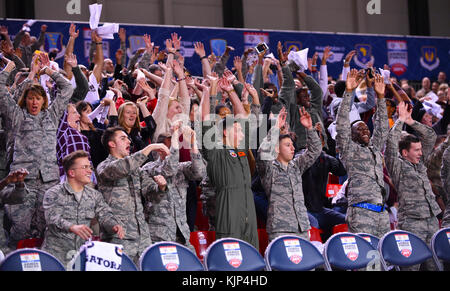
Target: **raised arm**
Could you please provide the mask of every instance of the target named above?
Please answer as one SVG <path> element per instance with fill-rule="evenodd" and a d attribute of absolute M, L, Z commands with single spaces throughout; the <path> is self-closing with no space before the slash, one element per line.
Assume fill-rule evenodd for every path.
<path fill-rule="evenodd" d="M 211 67 L 208 60 L 204 47 L 203 43 L 199 42 L 195 42 L 197 43 L 194 43 L 194 48 L 196 53 L 199 57 L 201 61 L 202 67 L 203 78 L 206 79 L 208 75 L 211 75 Z"/>
<path fill-rule="evenodd" d="M 372 138 L 372 143 L 377 150 L 382 151 L 384 147 L 389 131 L 389 126 L 387 113 L 386 102 L 384 98 L 385 94 L 385 86 L 384 81 L 382 76 L 376 73 L 375 78 L 374 89 L 377 95 L 377 110 L 374 123 L 374 130 Z"/>
<path fill-rule="evenodd" d="M 67 63 L 66 59 L 68 55 L 69 56 L 72 55 L 74 50 L 74 46 L 76 38 L 78 38 L 79 34 L 79 30 L 76 30 L 76 28 L 75 24 L 71 23 L 69 30 L 69 39 L 66 47 L 64 64 L 63 65 L 65 73 L 66 71 L 67 77 L 70 81 L 71 80 L 73 75 L 72 69 L 73 67 Z"/>
<path fill-rule="evenodd" d="M 98 83 L 100 83 L 102 79 L 102 75 L 104 60 L 103 47 L 102 38 L 98 35 L 96 31 L 92 31 L 92 32 L 91 36 L 96 49 L 95 64 L 93 71 L 93 73 Z"/>

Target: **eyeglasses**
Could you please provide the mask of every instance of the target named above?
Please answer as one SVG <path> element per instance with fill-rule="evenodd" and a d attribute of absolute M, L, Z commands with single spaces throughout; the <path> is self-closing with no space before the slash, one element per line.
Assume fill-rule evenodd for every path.
<path fill-rule="evenodd" d="M 81 169 L 85 170 L 90 169 L 92 171 L 94 171 L 94 167 L 90 165 L 86 165 L 82 166 L 78 168 L 71 168 L 72 170 Z"/>

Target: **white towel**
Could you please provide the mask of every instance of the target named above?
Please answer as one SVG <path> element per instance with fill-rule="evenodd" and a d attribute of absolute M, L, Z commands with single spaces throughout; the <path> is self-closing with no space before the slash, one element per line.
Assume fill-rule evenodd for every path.
<path fill-rule="evenodd" d="M 288 56 L 288 60 L 293 61 L 300 67 L 300 70 L 298 71 L 304 71 L 308 69 L 308 59 L 307 59 L 309 48 L 307 48 L 300 51 L 291 51 Z"/>
<path fill-rule="evenodd" d="M 93 121 L 96 119 L 97 119 L 99 123 L 103 124 L 107 117 L 109 110 L 109 106 L 105 106 L 102 104 L 101 103 L 98 107 L 87 116 Z M 112 100 L 114 96 L 114 92 L 110 90 L 107 90 L 104 99 L 108 99 Z"/>
<path fill-rule="evenodd" d="M 89 5 L 90 14 L 90 18 L 89 23 L 91 30 L 96 30 L 99 36 L 103 38 L 104 39 L 114 39 L 114 33 L 118 33 L 119 31 L 119 24 L 115 23 L 105 23 L 103 26 L 99 27 L 99 23 L 101 15 L 102 9 L 102 4 L 91 4 L 93 5 Z"/>
<path fill-rule="evenodd" d="M 85 267 L 86 271 L 119 271 L 122 263 L 123 246 L 119 245 L 96 241 L 90 241 L 81 247 L 81 251 L 84 249 L 86 252 L 86 263 Z"/>
<path fill-rule="evenodd" d="M 392 73 L 388 70 L 386 70 L 379 68 L 379 70 L 384 79 L 384 83 L 388 85 L 391 83 L 390 80 L 390 73 Z"/>

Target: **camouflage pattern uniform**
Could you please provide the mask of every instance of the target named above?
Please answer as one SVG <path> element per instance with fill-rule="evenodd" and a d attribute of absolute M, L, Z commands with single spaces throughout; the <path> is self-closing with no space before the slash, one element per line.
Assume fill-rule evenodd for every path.
<path fill-rule="evenodd" d="M 352 136 L 349 115 L 351 100 L 354 96 L 354 93 L 345 92 L 338 112 L 336 126 L 337 134 L 336 139 L 337 149 L 348 174 L 348 180 L 347 193 L 349 206 L 363 202 L 374 204 L 384 204 L 386 198 L 385 195 L 383 167 L 383 156 L 381 152 L 384 146 L 388 133 L 389 129 L 386 104 L 384 99 L 377 99 L 377 110 L 374 121 L 374 131 L 367 147 L 353 141 Z M 388 211 L 377 212 L 357 207 L 349 207 L 347 211 L 346 220 L 348 224 L 350 232 L 355 233 L 364 232 L 380 237 L 390 231 L 390 223 Z"/>
<path fill-rule="evenodd" d="M 308 233 L 310 226 L 307 211 L 304 202 L 304 198 L 302 184 L 302 175 L 317 159 L 321 152 L 321 142 L 315 130 L 307 130 L 307 150 L 302 154 L 290 161 L 287 167 L 281 164 L 276 158 L 275 147 L 278 142 L 279 130 L 277 127 L 272 127 L 269 133 L 260 146 L 257 161 L 257 169 L 261 177 L 261 181 L 269 200 L 267 219 L 267 231 L 270 241 L 284 234 L 298 235 L 309 240 Z"/>
<path fill-rule="evenodd" d="M 14 247 L 19 240 L 31 237 L 43 237 L 45 228 L 44 211 L 42 205 L 44 193 L 59 182 L 59 171 L 56 159 L 56 132 L 59 121 L 73 93 L 73 89 L 70 82 L 57 72 L 53 73 L 51 77 L 55 82 L 59 91 L 58 96 L 48 109 L 42 111 L 36 116 L 29 114 L 26 108 L 19 107 L 15 101 L 7 91 L 5 84 L 9 74 L 4 70 L 0 75 L 0 113 L 5 121 L 6 129 L 14 140 L 13 158 L 10 168 L 11 172 L 24 167 L 30 173 L 26 178 L 25 183 L 29 191 L 23 204 L 5 206 L 7 214 L 12 222 L 11 235 L 9 244 Z"/>
<path fill-rule="evenodd" d="M 442 221 L 442 226 L 443 228 L 448 227 L 450 227 L 450 173 L 450 147 L 448 147 L 445 151 L 443 155 L 442 165 L 441 172 L 441 176 L 443 187 L 443 189 L 445 189 L 447 200 L 446 207 Z"/>
<path fill-rule="evenodd" d="M 112 211 L 105 201 L 101 193 L 87 186 L 85 186 L 79 198 L 75 195 L 75 191 L 67 181 L 54 186 L 45 193 L 43 203 L 47 225 L 44 242 L 43 241 L 42 249 L 52 254 L 57 258 L 66 266 L 72 258 L 72 256 L 76 254 L 85 242 L 83 239 L 69 230 L 72 225 L 90 225 L 92 219 L 96 218 L 101 226 L 109 233 L 115 233 L 112 229 L 115 225 L 120 224 L 113 215 Z"/>
<path fill-rule="evenodd" d="M 431 185 L 428 179 L 425 165 L 428 161 L 436 140 L 436 134 L 432 128 L 415 121 L 411 126 L 415 131 L 419 138 L 422 144 L 422 157 L 418 165 L 416 165 L 403 158 L 399 153 L 399 142 L 401 138 L 404 121 L 397 120 L 393 127 L 390 131 L 386 147 L 385 156 L 386 165 L 393 183 L 397 190 L 399 202 L 398 217 L 398 228 L 415 234 L 428 244 L 430 244 L 432 235 L 439 229 L 438 221 L 436 216 L 442 211 L 435 200 L 435 196 L 431 189 Z M 434 265 L 431 261 L 427 261 L 427 269 L 435 269 Z M 418 270 L 418 265 L 409 269 Z"/>
<path fill-rule="evenodd" d="M 4 204 L 14 205 L 15 204 L 19 204 L 23 203 L 25 197 L 28 191 L 26 187 L 22 187 L 14 184 L 10 184 L 4 189 L 0 193 L 0 209 L 4 209 L 3 208 Z M 0 249 L 5 255 L 14 250 L 15 250 L 15 247 L 10 249 L 7 245 L 7 241 L 3 227 L 3 210 L 0 213 L 1 217 L 0 218 Z"/>
<path fill-rule="evenodd" d="M 445 141 L 438 146 L 431 154 L 427 164 L 426 163 L 427 171 L 427 175 L 429 179 L 432 186 L 432 190 L 437 197 L 441 197 L 445 205 L 448 201 L 443 186 L 443 182 L 441 179 L 441 169 L 443 158 L 443 154 L 446 149 L 450 146 L 450 136 L 448 136 Z"/>
<path fill-rule="evenodd" d="M 159 175 L 163 175 L 167 182 L 168 189 L 167 194 L 156 197 L 146 202 L 146 212 L 148 215 L 148 220 L 151 237 L 153 242 L 166 241 L 175 241 L 193 248 L 189 243 L 190 235 L 190 230 L 187 223 L 186 210 L 186 198 L 188 185 L 189 181 L 194 181 L 201 180 L 206 174 L 206 166 L 200 153 L 195 154 L 191 152 L 191 161 L 179 163 L 179 150 L 171 147 L 171 155 L 165 159 L 174 165 L 174 171 L 169 175 L 160 172 L 159 167 L 163 162 L 160 158 L 155 162 L 150 162 L 141 168 L 151 176 Z M 182 237 L 178 237 L 177 232 L 177 228 L 181 233 Z"/>
<path fill-rule="evenodd" d="M 141 254 L 146 248 L 152 244 L 148 225 L 145 220 L 143 208 L 143 203 L 141 198 L 152 194 L 157 195 L 161 194 L 157 185 L 152 178 L 140 169 L 140 166 L 146 162 L 148 157 L 140 151 L 121 159 L 117 159 L 111 155 L 97 167 L 98 183 L 98 189 L 103 195 L 107 204 L 111 207 L 114 215 L 119 221 L 125 232 L 125 237 L 121 240 L 115 235 L 113 236 L 103 233 L 102 240 L 108 242 L 116 244 L 120 244 L 124 246 L 124 252 L 132 258 L 137 263 Z"/>
<path fill-rule="evenodd" d="M 215 221 L 216 212 L 215 214 L 216 202 L 216 193 L 215 188 L 211 184 L 208 176 L 207 176 L 201 181 L 200 186 L 202 190 L 200 197 L 200 198 L 202 202 L 202 211 L 203 215 L 207 217 L 209 226 L 209 231 L 215 231 L 216 226 Z"/>

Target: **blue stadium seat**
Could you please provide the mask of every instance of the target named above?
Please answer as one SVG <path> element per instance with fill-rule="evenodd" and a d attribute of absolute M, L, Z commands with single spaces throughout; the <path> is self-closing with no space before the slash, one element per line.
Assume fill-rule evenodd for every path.
<path fill-rule="evenodd" d="M 308 271 L 324 264 L 324 260 L 323 257 L 314 245 L 309 241 L 297 236 L 289 235 L 282 236 L 275 239 L 269 244 L 265 252 L 266 270 L 286 271 Z"/>
<path fill-rule="evenodd" d="M 208 248 L 204 258 L 205 266 L 208 271 L 260 271 L 264 270 L 266 265 L 264 260 L 258 251 L 253 246 L 246 242 L 235 238 L 223 238 L 212 243 Z"/>
<path fill-rule="evenodd" d="M 439 271 L 443 271 L 444 269 L 440 261 L 438 260 L 442 260 L 447 263 L 450 263 L 450 228 L 445 228 L 436 232 L 433 236 L 431 242 L 431 248 L 433 255 L 433 259 L 438 268 Z"/>
<path fill-rule="evenodd" d="M 72 270 L 81 271 L 85 271 L 86 269 L 86 252 L 84 249 L 83 251 L 77 254 L 75 259 L 73 260 L 74 264 L 72 266 Z M 124 253 L 122 253 L 122 258 L 121 271 L 138 271 L 138 269 L 131 258 L 129 256 Z"/>
<path fill-rule="evenodd" d="M 356 234 L 362 237 L 368 241 L 368 242 L 372 244 L 372 246 L 376 249 L 378 249 L 378 244 L 380 239 L 377 237 L 373 235 L 365 233 L 358 233 Z"/>
<path fill-rule="evenodd" d="M 158 242 L 147 248 L 140 258 L 139 266 L 141 271 L 204 271 L 204 268 L 202 264 L 195 254 L 188 248 L 180 244 L 173 242 Z"/>
<path fill-rule="evenodd" d="M 0 267 L 0 271 L 65 271 L 63 264 L 56 258 L 52 255 L 42 250 L 26 248 L 14 251 L 8 255 L 6 257 L 1 263 Z"/>
<path fill-rule="evenodd" d="M 326 242 L 324 248 L 325 267 L 327 271 L 332 271 L 333 267 L 344 270 L 349 270 L 364 269 L 372 264 L 377 263 L 373 260 L 378 258 L 379 256 L 375 248 L 368 241 L 356 234 L 345 232 L 332 235 Z"/>
<path fill-rule="evenodd" d="M 386 270 L 388 269 L 388 264 L 394 266 L 396 270 L 400 270 L 400 267 L 405 267 L 423 263 L 428 259 L 432 258 L 432 253 L 427 244 L 414 234 L 403 230 L 395 230 L 389 232 L 382 237 L 379 243 L 378 248 L 381 258 L 382 267 Z"/>

